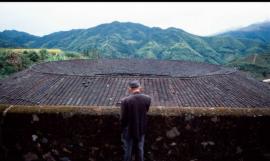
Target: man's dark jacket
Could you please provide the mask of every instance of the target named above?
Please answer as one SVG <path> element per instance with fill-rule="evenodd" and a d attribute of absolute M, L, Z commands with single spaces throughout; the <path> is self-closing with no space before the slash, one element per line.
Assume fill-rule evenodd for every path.
<path fill-rule="evenodd" d="M 128 128 L 128 136 L 129 136 L 135 139 L 139 139 L 141 136 L 145 134 L 147 125 L 147 118 L 146 113 L 148 112 L 151 102 L 151 98 L 147 95 L 137 92 L 138 93 L 134 93 L 127 97 L 123 99 L 122 98 L 121 105 L 121 119 L 120 117 L 122 130 L 126 128 Z"/>

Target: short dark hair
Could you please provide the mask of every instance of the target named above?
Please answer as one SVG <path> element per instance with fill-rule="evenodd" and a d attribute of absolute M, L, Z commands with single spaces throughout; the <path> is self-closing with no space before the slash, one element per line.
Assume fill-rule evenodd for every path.
<path fill-rule="evenodd" d="M 136 88 L 140 87 L 140 82 L 137 80 L 132 80 L 134 81 L 130 81 L 128 85 L 129 85 L 130 88 Z"/>

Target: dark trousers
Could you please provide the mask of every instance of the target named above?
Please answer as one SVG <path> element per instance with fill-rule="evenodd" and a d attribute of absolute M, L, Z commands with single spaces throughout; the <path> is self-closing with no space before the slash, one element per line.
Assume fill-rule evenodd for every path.
<path fill-rule="evenodd" d="M 142 135 L 140 139 L 135 139 L 129 136 L 128 133 L 128 128 L 125 128 L 122 133 L 121 135 L 121 139 L 123 143 L 123 147 L 124 153 L 123 160 L 126 161 L 132 161 L 132 155 L 133 145 L 135 148 L 135 160 L 138 161 L 144 161 L 144 141 L 145 135 Z"/>

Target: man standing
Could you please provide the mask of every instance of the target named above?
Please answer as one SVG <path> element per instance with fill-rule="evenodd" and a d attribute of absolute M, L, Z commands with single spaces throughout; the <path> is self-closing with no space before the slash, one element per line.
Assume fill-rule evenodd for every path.
<path fill-rule="evenodd" d="M 133 144 L 134 144 L 136 152 L 135 157 L 136 161 L 143 161 L 144 159 L 144 141 L 147 124 L 147 118 L 146 114 L 148 111 L 151 103 L 151 99 L 149 95 L 142 94 L 142 89 L 140 85 L 139 81 L 135 80 L 130 82 L 129 81 L 129 85 L 128 90 L 131 95 L 123 99 L 122 98 L 121 105 L 121 118 L 120 116 L 122 132 L 121 138 L 123 143 L 124 155 L 124 161 L 131 161 L 132 159 L 132 150 Z"/>

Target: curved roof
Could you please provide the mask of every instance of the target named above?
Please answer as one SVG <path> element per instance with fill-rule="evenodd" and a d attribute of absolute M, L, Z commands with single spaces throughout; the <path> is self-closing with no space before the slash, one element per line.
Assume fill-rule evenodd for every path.
<path fill-rule="evenodd" d="M 200 107 L 270 107 L 270 85 L 257 81 L 236 70 L 215 65 L 182 61 L 135 60 L 127 59 L 105 59 L 103 60 L 80 60 L 58 61 L 39 64 L 20 72 L 16 73 L 5 79 L 0 81 L 0 104 L 16 104 L 39 105 L 69 105 L 90 106 L 94 105 L 101 106 L 110 106 L 117 105 L 120 101 L 120 99 L 128 95 L 126 87 L 130 80 L 138 79 L 144 88 L 144 93 L 149 94 L 152 98 L 152 106 L 159 106 Z"/>
<path fill-rule="evenodd" d="M 102 59 L 94 60 L 90 61 L 85 59 L 78 59 L 76 60 L 54 61 L 45 63 L 38 65 L 33 66 L 32 69 L 38 72 L 59 74 L 74 75 L 92 76 L 97 75 L 154 75 L 161 76 L 184 77 L 188 77 L 209 75 L 230 73 L 235 71 L 234 69 L 226 68 L 212 64 L 201 63 L 197 62 L 183 61 L 165 60 L 163 61 L 151 59 Z"/>

